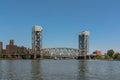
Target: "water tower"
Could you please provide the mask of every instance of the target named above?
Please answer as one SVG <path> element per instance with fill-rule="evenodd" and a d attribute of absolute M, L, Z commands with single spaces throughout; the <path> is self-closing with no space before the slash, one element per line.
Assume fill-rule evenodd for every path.
<path fill-rule="evenodd" d="M 80 32 L 79 35 L 79 45 L 80 55 L 83 55 L 85 60 L 86 58 L 86 56 L 89 51 L 89 38 L 90 32 L 88 31 L 82 31 L 84 32 Z"/>
<path fill-rule="evenodd" d="M 43 30 L 41 26 L 35 25 L 34 27 L 33 25 L 32 32 L 32 50 L 34 54 L 34 59 L 36 59 L 36 55 L 39 54 L 40 54 L 42 47 L 42 30 Z"/>

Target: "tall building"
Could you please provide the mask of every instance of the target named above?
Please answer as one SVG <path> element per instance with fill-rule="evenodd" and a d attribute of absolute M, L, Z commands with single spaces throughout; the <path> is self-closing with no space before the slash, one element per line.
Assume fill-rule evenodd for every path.
<path fill-rule="evenodd" d="M 42 48 L 42 30 L 43 30 L 41 26 L 35 25 L 34 27 L 33 25 L 32 32 L 32 50 L 34 54 L 34 58 L 36 58 L 36 54 L 40 54 L 40 52 Z"/>
<path fill-rule="evenodd" d="M 10 40 L 8 45 L 6 45 L 6 54 L 12 55 L 10 54 L 24 54 L 28 53 L 28 51 L 26 47 L 22 46 L 20 46 L 14 45 L 14 40 Z"/>
<path fill-rule="evenodd" d="M 85 59 L 86 57 L 86 55 L 89 51 L 89 35 L 90 35 L 89 31 L 82 31 L 84 32 L 80 32 L 79 35 L 79 45 L 80 55 L 81 53 L 84 57 Z"/>
<path fill-rule="evenodd" d="M 0 54 L 3 53 L 3 42 L 0 42 Z"/>
<path fill-rule="evenodd" d="M 8 45 L 6 45 L 6 54 L 12 54 L 14 51 L 14 40 L 10 40 Z"/>
<path fill-rule="evenodd" d="M 14 40 L 10 40 L 9 46 L 10 45 L 14 45 Z"/>

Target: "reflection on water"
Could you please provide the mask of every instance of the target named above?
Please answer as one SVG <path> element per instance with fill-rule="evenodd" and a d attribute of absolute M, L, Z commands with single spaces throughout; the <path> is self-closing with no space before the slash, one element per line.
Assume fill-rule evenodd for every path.
<path fill-rule="evenodd" d="M 39 60 L 34 60 L 32 61 L 31 62 L 31 80 L 43 80 L 41 76 L 42 76 L 41 71 L 42 73 L 41 66 L 41 61 Z"/>
<path fill-rule="evenodd" d="M 81 61 L 77 61 L 80 62 L 78 64 L 78 68 L 79 72 L 78 70 L 78 77 L 77 75 L 78 79 L 78 80 L 82 80 L 80 79 L 84 80 L 88 80 L 87 77 L 88 70 L 87 65 L 87 61 L 83 61 L 85 60 Z"/>
<path fill-rule="evenodd" d="M 42 70 L 42 74 L 43 80 L 76 80 L 77 78 L 77 60 L 46 60 L 42 61 L 42 63 L 44 65 L 41 66 L 43 71 Z"/>
<path fill-rule="evenodd" d="M 78 80 L 120 80 L 119 76 L 120 72 L 120 62 L 118 61 L 79 61 L 79 73 Z"/>
<path fill-rule="evenodd" d="M 67 60 L 0 60 L 0 80 L 120 80 L 119 76 L 120 72 L 120 62 L 118 61 L 91 61 Z"/>

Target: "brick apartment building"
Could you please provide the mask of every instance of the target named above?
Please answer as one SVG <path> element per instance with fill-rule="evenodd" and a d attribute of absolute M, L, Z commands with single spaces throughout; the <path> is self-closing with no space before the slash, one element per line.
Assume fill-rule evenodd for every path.
<path fill-rule="evenodd" d="M 0 42 L 0 54 L 3 53 L 3 44 L 4 43 Z"/>
<path fill-rule="evenodd" d="M 95 54 L 99 56 L 101 55 L 101 51 L 97 50 L 92 53 Z"/>
<path fill-rule="evenodd" d="M 29 53 L 28 49 L 26 47 L 22 46 L 20 46 L 14 45 L 14 40 L 10 40 L 9 44 L 5 46 L 7 47 L 5 48 L 7 49 L 3 50 L 3 42 L 0 42 L 0 53 L 5 54 L 11 54 L 9 55 L 16 54 L 25 54 Z"/>

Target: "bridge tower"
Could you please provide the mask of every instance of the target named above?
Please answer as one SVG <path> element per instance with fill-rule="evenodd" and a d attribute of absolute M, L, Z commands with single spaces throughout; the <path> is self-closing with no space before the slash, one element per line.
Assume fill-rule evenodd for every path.
<path fill-rule="evenodd" d="M 80 32 L 79 35 L 79 45 L 80 55 L 84 56 L 84 59 L 86 59 L 86 56 L 89 51 L 89 35 L 90 35 L 89 31 L 82 31 L 84 32 Z"/>
<path fill-rule="evenodd" d="M 32 32 L 32 51 L 34 54 L 34 59 L 36 59 L 38 53 L 39 54 L 41 55 L 42 43 L 42 32 L 43 28 L 41 26 L 35 25 L 34 27 L 33 25 Z"/>

